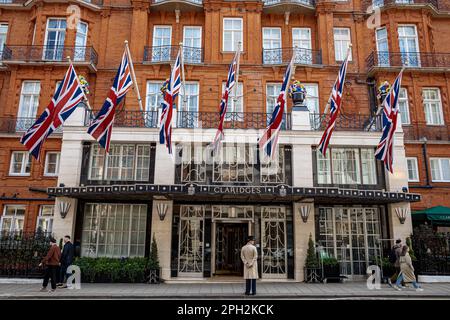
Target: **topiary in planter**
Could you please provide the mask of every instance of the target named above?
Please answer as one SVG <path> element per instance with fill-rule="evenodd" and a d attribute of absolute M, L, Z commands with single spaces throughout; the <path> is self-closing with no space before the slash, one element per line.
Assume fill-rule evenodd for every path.
<path fill-rule="evenodd" d="M 319 267 L 319 263 L 316 252 L 315 247 L 314 241 L 312 239 L 312 234 L 310 234 L 308 244 L 307 255 L 305 263 L 304 274 L 304 281 L 307 282 L 320 282 L 321 280 L 321 271 Z"/>

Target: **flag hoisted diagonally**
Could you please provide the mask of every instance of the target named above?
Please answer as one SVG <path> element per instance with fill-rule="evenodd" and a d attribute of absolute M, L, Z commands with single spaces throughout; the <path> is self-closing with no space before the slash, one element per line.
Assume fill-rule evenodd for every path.
<path fill-rule="evenodd" d="M 133 84 L 131 73 L 130 69 L 131 69 L 127 50 L 125 50 L 117 73 L 112 86 L 102 107 L 89 127 L 87 132 L 98 141 L 100 145 L 104 148 L 106 152 L 109 152 L 111 135 L 112 133 L 112 128 L 115 116 L 116 107 L 122 102 L 127 92 Z"/>
<path fill-rule="evenodd" d="M 328 122 L 327 126 L 323 134 L 318 147 L 322 155 L 326 156 L 326 151 L 330 141 L 332 133 L 333 133 L 338 115 L 341 108 L 342 102 L 342 97 L 345 81 L 346 74 L 350 55 L 351 51 L 351 46 L 348 49 L 347 55 L 340 68 L 338 76 L 332 90 L 328 103 L 330 107 L 330 118 Z"/>
<path fill-rule="evenodd" d="M 45 110 L 31 127 L 25 132 L 20 141 L 37 160 L 39 160 L 40 151 L 44 142 L 58 127 L 62 125 L 65 121 L 73 112 L 81 101 L 87 99 L 81 86 L 77 75 L 72 64 L 71 63 L 63 79 L 60 83 L 57 90 L 53 96 L 51 101 Z"/>
<path fill-rule="evenodd" d="M 171 141 L 172 127 L 173 103 L 177 96 L 180 90 L 181 86 L 181 48 L 180 48 L 174 65 L 172 69 L 168 84 L 167 89 L 164 94 L 164 100 L 162 104 L 162 109 L 160 125 L 160 144 L 166 144 L 169 154 L 172 154 L 172 145 Z"/>
<path fill-rule="evenodd" d="M 279 132 L 282 124 L 284 112 L 286 105 L 286 100 L 287 92 L 294 66 L 294 55 L 286 70 L 281 88 L 280 93 L 277 99 L 277 103 L 273 111 L 271 119 L 261 138 L 259 140 L 259 148 L 264 151 L 264 155 L 273 159 L 275 158 L 277 148 Z"/>
<path fill-rule="evenodd" d="M 224 131 L 223 126 L 228 106 L 228 101 L 231 90 L 236 83 L 239 61 L 240 49 L 238 48 L 232 61 L 229 67 L 227 79 L 222 97 L 219 108 L 219 123 L 217 131 L 213 142 L 211 146 L 215 154 L 216 153 L 220 144 L 224 137 Z"/>
<path fill-rule="evenodd" d="M 397 124 L 397 118 L 399 110 L 398 107 L 398 101 L 402 78 L 403 70 L 402 70 L 397 77 L 391 89 L 388 94 L 384 100 L 382 110 L 383 111 L 382 122 L 383 129 L 382 130 L 382 136 L 376 150 L 375 155 L 376 159 L 383 161 L 387 170 L 393 174 L 393 154 L 394 134 L 396 130 Z"/>

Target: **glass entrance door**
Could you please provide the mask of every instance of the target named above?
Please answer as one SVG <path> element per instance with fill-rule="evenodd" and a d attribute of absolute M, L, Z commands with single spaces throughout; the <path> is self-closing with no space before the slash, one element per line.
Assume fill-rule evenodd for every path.
<path fill-rule="evenodd" d="M 240 252 L 242 247 L 245 243 L 246 238 L 248 234 L 248 223 L 217 223 L 216 229 L 215 250 L 215 275 L 231 275 L 242 276 L 243 272 L 243 265 L 240 256 Z"/>

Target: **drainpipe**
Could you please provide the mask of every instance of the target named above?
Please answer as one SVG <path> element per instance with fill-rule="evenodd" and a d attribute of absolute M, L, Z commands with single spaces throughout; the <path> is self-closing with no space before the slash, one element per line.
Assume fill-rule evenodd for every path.
<path fill-rule="evenodd" d="M 426 137 L 422 137 L 421 142 L 422 140 L 422 149 L 425 167 L 426 177 L 426 187 L 432 188 L 431 184 L 430 183 L 430 176 L 428 164 L 427 145 L 427 139 Z"/>

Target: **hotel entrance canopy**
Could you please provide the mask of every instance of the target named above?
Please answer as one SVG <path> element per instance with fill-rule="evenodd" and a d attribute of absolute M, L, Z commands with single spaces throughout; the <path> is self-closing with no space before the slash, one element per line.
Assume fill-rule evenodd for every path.
<path fill-rule="evenodd" d="M 73 187 L 64 187 L 48 188 L 47 193 L 51 196 L 64 196 L 81 199 L 142 200 L 148 200 L 156 196 L 164 197 L 168 199 L 183 200 L 231 200 L 254 201 L 298 201 L 307 198 L 314 198 L 316 202 L 351 203 L 368 203 L 373 204 L 403 202 L 417 202 L 421 200 L 420 194 L 398 192 L 388 192 L 381 190 L 367 190 L 317 187 L 294 187 L 286 185 L 269 186 L 265 185 L 256 186 L 222 185 L 213 185 L 181 184 L 167 185 L 145 184 L 127 184 L 125 185 L 100 185 Z"/>
<path fill-rule="evenodd" d="M 412 216 L 413 220 L 420 221 L 429 221 L 433 224 L 440 225 L 450 225 L 450 208 L 443 206 L 436 206 L 434 207 L 428 208 L 424 210 L 412 212 Z"/>

